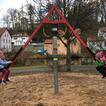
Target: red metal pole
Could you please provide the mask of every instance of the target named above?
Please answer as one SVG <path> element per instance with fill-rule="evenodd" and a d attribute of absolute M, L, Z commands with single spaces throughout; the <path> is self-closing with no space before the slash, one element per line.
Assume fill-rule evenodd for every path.
<path fill-rule="evenodd" d="M 13 63 L 22 51 L 29 43 L 33 38 L 43 25 L 43 21 L 34 31 L 26 42 L 19 50 L 16 54 L 11 61 L 13 61 Z M 9 68 L 11 64 L 10 64 L 6 66 L 8 67 L 6 68 Z"/>
<path fill-rule="evenodd" d="M 67 21 L 61 13 L 56 7 L 55 5 L 53 6 L 51 7 L 53 8 L 51 8 L 46 16 L 40 24 L 34 31 L 26 42 L 20 49 L 17 54 L 16 54 L 12 60 L 12 61 L 16 61 L 15 60 L 17 57 L 21 52 L 29 43 L 40 29 L 43 25 L 44 24 L 48 23 L 51 24 L 56 24 L 61 23 L 66 24 L 68 28 L 79 41 L 83 46 L 85 48 L 92 54 L 93 58 L 95 58 L 94 55 L 94 53 L 88 48 L 86 44 L 74 30 Z M 59 15 L 61 19 L 59 20 L 50 20 L 48 19 L 51 14 L 53 11 L 54 9 L 58 15 Z"/>
<path fill-rule="evenodd" d="M 93 57 L 95 60 L 95 54 L 90 50 L 85 42 L 80 38 L 79 34 L 76 33 L 72 27 L 64 17 L 61 13 L 56 7 L 57 6 L 53 6 L 56 8 L 54 8 L 58 15 L 62 18 L 63 22 L 64 23 L 65 23 L 70 31 L 71 32 L 72 32 L 74 36 L 78 39 L 82 46 L 88 50 L 89 53 L 90 51 L 90 53 Z"/>
<path fill-rule="evenodd" d="M 25 43 L 20 49 L 17 53 L 13 58 L 12 61 L 14 62 L 19 55 L 22 51 L 29 43 L 40 29 L 43 25 L 45 23 L 47 23 L 48 19 L 48 18 L 54 9 L 54 6 L 52 6 L 52 7 L 46 16 L 40 24 L 34 31 L 30 36 L 29 38 Z M 7 67 L 8 69 L 10 65 L 8 65 Z"/>
<path fill-rule="evenodd" d="M 79 33 L 78 35 L 66 20 L 66 24 L 68 28 L 70 31 L 70 33 L 71 31 L 74 35 L 79 41 L 83 46 L 84 47 L 86 48 L 87 46 L 85 42 L 80 38 Z"/>
<path fill-rule="evenodd" d="M 29 38 L 22 47 L 24 49 L 29 43 L 33 38 L 43 25 L 43 21 L 34 31 L 30 36 Z"/>
<path fill-rule="evenodd" d="M 66 20 L 66 24 L 68 28 L 70 31 L 70 33 L 71 31 L 74 35 L 79 41 L 82 45 L 82 46 L 88 50 L 88 53 L 89 51 L 92 56 L 95 61 L 95 54 L 90 50 L 85 42 L 81 39 L 79 33 L 78 35 Z"/>

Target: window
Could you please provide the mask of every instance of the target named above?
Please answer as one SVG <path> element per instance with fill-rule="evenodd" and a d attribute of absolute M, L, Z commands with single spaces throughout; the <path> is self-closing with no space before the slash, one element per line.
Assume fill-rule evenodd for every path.
<path fill-rule="evenodd" d="M 5 50 L 5 45 L 3 47 Z"/>
<path fill-rule="evenodd" d="M 22 38 L 22 40 L 25 40 L 25 38 Z"/>
<path fill-rule="evenodd" d="M 106 47 L 106 42 L 104 42 L 104 46 Z"/>
<path fill-rule="evenodd" d="M 16 36 L 15 38 L 14 36 L 14 40 L 17 40 Z"/>
<path fill-rule="evenodd" d="M 5 43 L 5 39 L 3 39 L 3 43 Z"/>
<path fill-rule="evenodd" d="M 106 33 L 102 34 L 105 36 L 103 37 L 106 37 Z"/>

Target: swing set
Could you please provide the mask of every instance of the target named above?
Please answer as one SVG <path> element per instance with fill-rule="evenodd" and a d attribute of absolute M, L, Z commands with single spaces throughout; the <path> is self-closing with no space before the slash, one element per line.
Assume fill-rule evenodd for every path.
<path fill-rule="evenodd" d="M 59 24 L 65 24 L 66 25 L 68 30 L 72 33 L 73 33 L 73 35 L 81 44 L 87 51 L 88 49 L 89 54 L 90 53 L 94 60 L 95 60 L 95 55 L 89 48 L 85 42 L 81 39 L 79 34 L 75 32 L 75 31 L 71 25 L 69 23 L 64 17 L 61 13 L 54 4 L 52 7 L 53 8 L 51 8 L 46 16 L 38 26 L 33 32 L 30 36 L 29 38 L 25 43 L 19 50 L 16 54 L 11 61 L 13 61 L 14 64 L 14 62 L 19 55 L 26 47 L 34 37 L 36 37 L 37 32 L 39 31 L 44 24 L 54 24 L 52 25 Z M 50 20 L 49 17 L 51 16 L 52 12 L 54 12 L 55 11 L 60 18 L 59 20 Z M 11 64 L 6 67 L 9 68 Z"/>
<path fill-rule="evenodd" d="M 43 26 L 43 25 L 48 24 L 56 25 L 57 24 L 65 24 L 67 28 L 70 32 L 71 33 L 74 33 L 72 34 L 73 36 L 73 37 L 77 39 L 86 50 L 90 53 L 94 60 L 95 60 L 95 55 L 89 48 L 85 42 L 81 39 L 79 34 L 77 33 L 76 32 L 66 19 L 64 17 L 61 13 L 54 4 L 52 7 L 53 8 L 51 8 L 46 16 L 34 31 L 30 36 L 29 38 L 25 43 L 19 50 L 16 54 L 11 61 L 13 61 L 14 64 L 14 62 L 22 51 L 24 50 L 31 40 L 35 37 L 37 33 Z M 54 71 L 54 82 L 55 94 L 58 94 L 58 71 L 57 66 L 53 65 L 55 66 Z M 59 16 L 59 20 L 55 19 L 54 20 L 50 20 L 50 17 L 53 12 L 54 12 Z M 9 68 L 11 64 L 10 63 L 7 67 L 7 70 Z"/>

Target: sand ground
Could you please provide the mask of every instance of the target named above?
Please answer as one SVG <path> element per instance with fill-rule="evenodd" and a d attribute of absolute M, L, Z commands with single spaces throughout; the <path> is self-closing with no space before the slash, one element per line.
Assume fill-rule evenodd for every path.
<path fill-rule="evenodd" d="M 58 95 L 54 95 L 54 88 L 53 81 L 54 83 L 53 77 L 53 73 L 39 73 L 27 75 L 10 76 L 11 82 L 6 85 L 0 85 L 0 106 L 106 106 L 106 79 L 101 79 L 101 76 L 99 75 L 94 75 L 88 74 L 88 75 L 81 73 L 74 73 L 64 72 L 60 72 L 59 75 L 59 91 Z"/>

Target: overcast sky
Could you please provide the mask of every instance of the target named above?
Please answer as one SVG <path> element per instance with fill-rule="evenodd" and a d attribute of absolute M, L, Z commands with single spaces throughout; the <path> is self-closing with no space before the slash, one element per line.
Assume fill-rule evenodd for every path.
<path fill-rule="evenodd" d="M 21 4 L 26 4 L 26 0 L 4 0 L 0 0 L 0 24 L 1 24 L 3 16 L 4 15 L 6 14 L 7 9 L 12 8 L 19 8 L 23 5 Z M 31 2 L 31 0 L 27 0 L 29 2 Z"/>
<path fill-rule="evenodd" d="M 0 27 L 3 26 L 3 14 L 4 16 L 9 8 L 14 8 L 18 9 L 22 7 L 21 6 L 27 3 L 27 2 L 28 1 L 28 3 L 34 3 L 33 0 L 5 0 L 0 0 Z M 50 1 L 54 2 L 57 0 L 51 0 Z M 36 1 L 37 0 L 35 0 L 35 1 Z M 42 1 L 43 1 L 44 0 L 42 0 Z"/>

